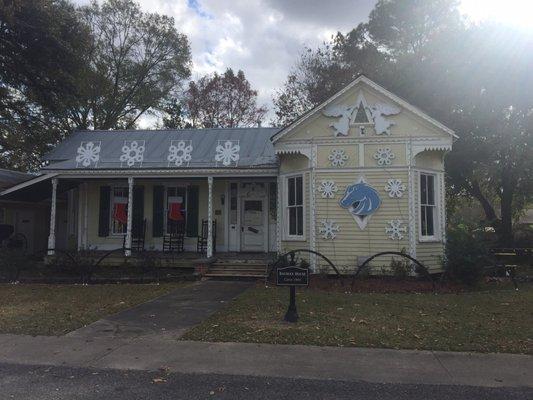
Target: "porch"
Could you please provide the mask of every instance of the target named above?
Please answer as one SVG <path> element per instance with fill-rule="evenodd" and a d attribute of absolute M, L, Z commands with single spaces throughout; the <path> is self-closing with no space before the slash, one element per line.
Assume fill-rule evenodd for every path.
<path fill-rule="evenodd" d="M 53 256 L 57 250 L 68 251 L 116 252 L 107 258 L 131 257 L 137 252 L 147 251 L 156 252 L 164 263 L 189 263 L 193 259 L 209 259 L 226 253 L 226 257 L 240 253 L 258 253 L 263 255 L 277 250 L 277 185 L 275 176 L 264 175 L 245 177 L 191 176 L 171 174 L 167 176 L 106 176 L 100 177 L 52 174 L 41 176 L 3 193 L 3 197 L 49 202 L 50 212 L 47 254 Z M 180 241 L 177 246 L 166 246 L 169 238 Z M 178 237 L 177 225 L 182 235 Z"/>

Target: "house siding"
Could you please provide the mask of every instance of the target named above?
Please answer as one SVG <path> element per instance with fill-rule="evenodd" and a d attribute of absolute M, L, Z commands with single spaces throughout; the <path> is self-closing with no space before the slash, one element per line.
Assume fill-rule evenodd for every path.
<path fill-rule="evenodd" d="M 290 169 L 285 157 L 297 157 L 291 152 L 305 154 L 310 160 L 309 178 L 312 191 L 309 196 L 315 200 L 308 212 L 306 224 L 308 232 L 315 230 L 314 241 L 312 235 L 302 244 L 318 251 L 333 261 L 339 269 L 347 273 L 355 271 L 357 265 L 376 253 L 387 251 L 400 251 L 415 255 L 433 272 L 440 271 L 444 248 L 444 200 L 438 205 L 442 232 L 437 242 L 424 242 L 419 240 L 419 218 L 418 173 L 426 169 L 438 173 L 443 193 L 443 153 L 451 147 L 452 139 L 449 133 L 405 107 L 400 107 L 400 113 L 386 117 L 391 122 L 390 134 L 377 135 L 372 123 L 364 124 L 364 131 L 360 130 L 360 125 L 350 124 L 346 135 L 335 136 L 332 125 L 340 119 L 325 116 L 320 109 L 302 120 L 283 136 L 278 137 L 274 144 L 275 149 L 291 153 L 282 158 L 280 170 L 286 174 Z M 357 182 L 361 177 L 379 193 L 382 203 L 378 210 L 373 214 L 364 229 L 360 228 L 350 213 L 339 204 L 347 186 Z M 365 84 L 361 83 L 337 97 L 328 107 L 354 105 L 361 97 L 370 105 L 379 103 L 394 104 L 394 100 Z M 385 190 L 388 179 L 398 179 L 407 187 L 400 198 L 390 196 Z M 386 231 L 391 220 L 400 220 L 406 229 L 401 239 L 391 239 Z M 324 219 L 333 221 L 340 227 L 334 239 L 324 238 L 320 231 Z M 333 198 L 323 198 L 319 190 L 321 180 L 334 181 L 338 190 Z M 381 149 L 389 149 L 394 155 L 389 164 L 379 165 L 374 155 Z M 334 150 L 342 150 L 346 158 L 338 165 L 331 164 L 330 156 Z M 390 257 L 384 256 L 373 261 L 371 265 L 376 268 L 390 266 Z M 315 269 L 327 268 L 326 264 L 319 259 Z M 282 248 L 285 249 L 294 245 L 282 240 Z"/>

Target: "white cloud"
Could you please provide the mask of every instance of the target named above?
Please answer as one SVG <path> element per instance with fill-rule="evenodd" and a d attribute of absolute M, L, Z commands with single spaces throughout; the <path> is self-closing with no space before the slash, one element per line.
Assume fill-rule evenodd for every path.
<path fill-rule="evenodd" d="M 141 8 L 146 11 L 160 13 L 172 16 L 175 20 L 177 29 L 187 35 L 190 41 L 193 60 L 193 79 L 213 71 L 222 72 L 229 67 L 235 70 L 242 69 L 254 88 L 259 91 L 259 102 L 271 108 L 272 104 L 271 100 L 275 90 L 281 87 L 288 73 L 305 45 L 314 47 L 328 39 L 337 31 L 346 32 L 367 18 L 375 0 L 336 0 L 335 2 L 318 0 L 140 0 Z"/>

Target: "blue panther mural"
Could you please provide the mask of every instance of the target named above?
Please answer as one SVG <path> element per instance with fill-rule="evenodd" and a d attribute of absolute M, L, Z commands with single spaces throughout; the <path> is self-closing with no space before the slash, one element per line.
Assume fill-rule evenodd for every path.
<path fill-rule="evenodd" d="M 347 209 L 354 218 L 361 230 L 365 228 L 372 214 L 377 211 L 381 204 L 381 199 L 377 190 L 367 184 L 363 178 L 360 178 L 358 182 L 347 186 L 344 196 L 339 203 L 342 207 Z"/>

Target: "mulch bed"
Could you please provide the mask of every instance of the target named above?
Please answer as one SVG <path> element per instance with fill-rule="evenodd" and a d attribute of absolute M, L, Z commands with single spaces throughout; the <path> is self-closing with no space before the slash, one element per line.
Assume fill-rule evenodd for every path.
<path fill-rule="evenodd" d="M 310 279 L 309 288 L 326 291 L 341 292 L 364 293 L 429 293 L 436 291 L 439 293 L 457 293 L 467 291 L 466 287 L 457 283 L 447 282 L 441 283 L 435 280 L 435 291 L 431 282 L 423 279 L 411 278 L 399 279 L 391 277 L 362 277 L 355 280 L 352 287 L 352 276 L 346 276 L 341 279 L 331 276 L 312 275 Z"/>

